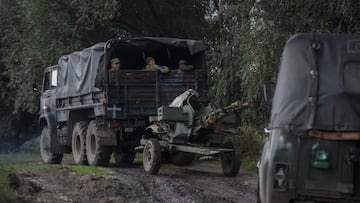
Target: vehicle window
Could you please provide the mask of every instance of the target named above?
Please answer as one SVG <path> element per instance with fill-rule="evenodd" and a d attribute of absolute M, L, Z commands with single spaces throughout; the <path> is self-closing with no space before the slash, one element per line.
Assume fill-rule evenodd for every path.
<path fill-rule="evenodd" d="M 43 91 L 49 90 L 50 88 L 50 72 L 45 72 L 44 79 L 43 87 Z"/>
<path fill-rule="evenodd" d="M 51 89 L 55 88 L 57 85 L 57 70 L 53 70 L 52 72 L 51 79 Z"/>

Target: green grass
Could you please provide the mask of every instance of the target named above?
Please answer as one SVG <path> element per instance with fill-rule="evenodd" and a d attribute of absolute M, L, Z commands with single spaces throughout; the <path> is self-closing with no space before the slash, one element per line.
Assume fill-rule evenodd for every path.
<path fill-rule="evenodd" d="M 136 153 L 135 160 L 134 158 L 134 163 L 142 163 L 143 157 L 142 158 L 142 153 Z"/>
<path fill-rule="evenodd" d="M 110 173 L 110 169 L 102 167 L 93 166 L 73 165 L 59 165 L 43 164 L 39 164 L 34 163 L 30 164 L 5 164 L 1 166 L 0 165 L 0 170 L 3 169 L 3 170 L 12 171 L 25 171 L 38 170 L 50 168 L 64 167 L 69 169 L 77 174 L 81 175 L 90 173 L 98 175 L 104 175 Z"/>
<path fill-rule="evenodd" d="M 30 164 L 3 164 L 0 168 L 1 169 L 13 171 L 18 171 L 33 170 L 37 170 L 49 168 L 53 166 L 54 165 L 48 164 L 40 164 L 32 163 Z"/>
<path fill-rule="evenodd" d="M 9 153 L 7 154 L 0 154 L 0 163 L 5 163 L 14 161 L 18 160 L 33 159 L 37 159 L 41 160 L 40 155 L 39 153 Z"/>
<path fill-rule="evenodd" d="M 51 168 L 64 167 L 80 175 L 89 174 L 103 175 L 111 173 L 111 169 L 102 167 L 91 166 L 73 165 L 56 165 L 48 164 L 28 163 L 20 164 L 4 163 L 0 163 L 0 202 L 16 202 L 19 196 L 16 191 L 10 188 L 9 185 L 8 175 L 13 172 L 30 171 L 35 170 L 39 170 Z M 0 155 L 2 161 L 20 159 L 33 158 L 34 154 L 9 154 L 5 155 Z"/>
<path fill-rule="evenodd" d="M 242 160 L 241 168 L 248 170 L 251 170 L 252 171 L 257 169 L 257 164 L 258 160 L 253 158 L 246 158 Z"/>
<path fill-rule="evenodd" d="M 0 202 L 13 202 L 18 198 L 18 194 L 9 187 L 8 174 L 11 172 L 0 168 Z"/>

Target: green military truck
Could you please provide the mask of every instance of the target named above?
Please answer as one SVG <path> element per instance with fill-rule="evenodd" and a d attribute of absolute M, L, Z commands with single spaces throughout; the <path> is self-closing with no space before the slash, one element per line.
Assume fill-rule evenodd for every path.
<path fill-rule="evenodd" d="M 105 43 L 99 43 L 81 51 L 75 52 L 60 58 L 57 65 L 45 68 L 40 103 L 40 125 L 42 129 L 40 145 L 41 156 L 44 163 L 60 163 L 64 153 L 72 153 L 76 164 L 100 165 L 105 166 L 109 164 L 110 155 L 114 152 L 115 159 L 118 164 L 127 163 L 132 163 L 136 154 L 135 147 L 140 145 L 141 135 L 145 134 L 145 129 L 149 124 L 149 117 L 156 116 L 158 107 L 169 104 L 175 97 L 190 88 L 196 90 L 202 98 L 206 99 L 208 90 L 207 67 L 205 60 L 205 47 L 201 41 L 184 39 L 145 37 L 140 38 L 110 40 Z M 170 69 L 168 73 L 161 73 L 157 71 L 144 71 L 146 57 L 152 56 L 159 65 L 166 65 Z M 184 59 L 193 66 L 193 70 L 178 72 L 176 68 L 180 59 Z M 121 70 L 108 72 L 112 58 L 118 58 L 121 62 Z"/>
<path fill-rule="evenodd" d="M 259 183 L 258 202 L 265 203 L 297 203 L 304 202 L 308 203 L 323 202 L 360 202 L 360 80 L 360 35 L 346 34 L 297 34 L 289 39 L 285 46 L 282 56 L 275 92 L 272 101 L 271 118 L 268 131 L 269 136 L 264 146 L 261 158 L 258 165 L 259 169 Z"/>

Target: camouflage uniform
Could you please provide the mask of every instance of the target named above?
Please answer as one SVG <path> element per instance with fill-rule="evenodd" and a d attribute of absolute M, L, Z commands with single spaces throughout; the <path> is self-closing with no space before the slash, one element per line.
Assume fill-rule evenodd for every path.
<path fill-rule="evenodd" d="M 166 73 L 170 71 L 169 70 L 167 66 L 160 66 L 156 64 L 150 65 L 149 63 L 147 66 L 146 64 L 145 70 L 148 71 L 154 71 L 158 70 L 162 73 Z"/>

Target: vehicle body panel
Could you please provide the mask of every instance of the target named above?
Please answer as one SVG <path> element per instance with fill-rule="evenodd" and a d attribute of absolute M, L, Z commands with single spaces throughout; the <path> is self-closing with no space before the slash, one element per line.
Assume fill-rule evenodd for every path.
<path fill-rule="evenodd" d="M 289 39 L 282 55 L 277 83 L 272 104 L 271 120 L 269 126 L 270 131 L 269 136 L 264 145 L 259 165 L 259 202 L 269 203 L 308 202 L 360 202 L 359 160 L 360 156 L 360 102 L 359 97 L 360 73 L 360 35 L 342 34 L 298 34 Z"/>

